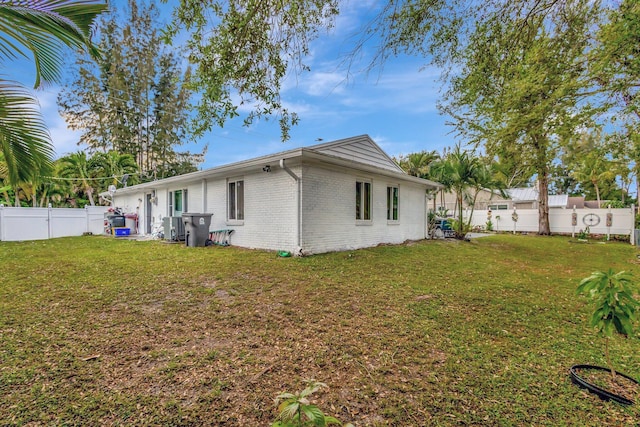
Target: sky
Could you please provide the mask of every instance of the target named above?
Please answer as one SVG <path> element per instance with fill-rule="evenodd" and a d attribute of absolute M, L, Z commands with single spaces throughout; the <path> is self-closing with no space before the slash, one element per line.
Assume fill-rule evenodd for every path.
<path fill-rule="evenodd" d="M 440 94 L 439 69 L 425 66 L 426 59 L 406 57 L 392 58 L 381 68 L 368 73 L 358 71 L 364 68 L 364 62 L 352 69 L 347 80 L 347 73 L 340 65 L 345 54 L 352 49 L 351 41 L 358 38 L 358 32 L 375 10 L 376 1 L 350 1 L 344 5 L 333 29 L 328 33 L 321 33 L 319 38 L 312 43 L 310 55 L 303 62 L 311 68 L 310 72 L 289 76 L 281 93 L 284 105 L 299 115 L 300 121 L 291 131 L 291 139 L 282 143 L 278 121 L 263 121 L 244 128 L 241 119 L 230 121 L 222 128 L 217 127 L 184 149 L 199 151 L 207 144 L 208 149 L 201 169 L 222 165 L 300 147 L 364 134 L 368 134 L 388 155 L 395 156 L 425 150 L 442 152 L 444 148 L 453 146 L 456 141 L 451 133 L 452 128 L 446 125 L 447 118 L 439 114 L 436 104 Z M 76 145 L 80 134 L 69 130 L 59 113 L 56 102 L 59 86 L 52 86 L 35 91 L 58 157 L 86 148 Z M 33 64 L 27 60 L 4 65 L 0 72 L 6 78 L 18 81 L 31 88 L 34 82 Z M 169 0 L 162 15 L 167 19 L 175 0 Z"/>

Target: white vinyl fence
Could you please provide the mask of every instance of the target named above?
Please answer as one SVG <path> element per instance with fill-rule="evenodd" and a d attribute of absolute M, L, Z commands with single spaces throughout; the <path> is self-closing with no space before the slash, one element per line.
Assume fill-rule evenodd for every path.
<path fill-rule="evenodd" d="M 580 231 L 584 231 L 588 225 L 590 234 L 597 234 L 609 236 L 616 235 L 628 236 L 631 243 L 635 243 L 634 235 L 635 227 L 635 207 L 617 209 L 550 209 L 549 215 L 550 229 L 552 233 L 577 235 Z M 525 232 L 538 232 L 538 209 L 518 209 L 516 210 L 492 210 L 490 218 L 494 231 Z M 487 210 L 474 210 L 471 225 L 485 229 L 489 218 Z M 470 209 L 464 213 L 467 219 L 471 213 Z"/>
<path fill-rule="evenodd" d="M 16 207 L 4 207 L 0 204 L 0 241 L 17 241 L 38 240 L 69 236 L 79 236 L 85 233 L 102 234 L 104 230 L 104 214 L 109 208 L 104 206 L 88 206 L 83 209 L 65 208 L 38 208 Z"/>

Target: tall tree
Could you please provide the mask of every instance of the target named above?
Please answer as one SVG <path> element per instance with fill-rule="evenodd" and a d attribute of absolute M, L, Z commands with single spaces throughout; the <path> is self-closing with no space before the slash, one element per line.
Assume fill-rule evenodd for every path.
<path fill-rule="evenodd" d="M 98 56 L 98 52 L 90 41 L 91 28 L 95 18 L 107 7 L 103 2 L 89 1 L 48 1 L 44 0 L 24 2 L 0 2 L 0 61 L 5 62 L 21 57 L 32 58 L 35 66 L 36 75 L 34 88 L 38 88 L 45 84 L 59 81 L 64 54 L 63 50 L 65 46 L 90 52 L 94 57 Z M 7 169 L 7 180 L 12 185 L 17 185 L 21 182 L 27 182 L 44 169 L 51 167 L 54 152 L 50 137 L 37 106 L 37 102 L 31 93 L 19 83 L 0 79 L 0 150 L 3 154 Z"/>
<path fill-rule="evenodd" d="M 85 58 L 79 59 L 75 76 L 58 98 L 61 113 L 71 128 L 83 131 L 79 143 L 88 145 L 92 152 L 115 150 L 120 153 L 133 156 L 140 170 L 164 178 L 181 156 L 192 154 L 175 152 L 176 147 L 189 141 L 191 137 L 188 126 L 190 106 L 189 71 L 182 71 L 182 65 L 176 53 L 163 44 L 158 26 L 158 11 L 154 4 L 140 4 L 135 0 L 129 0 L 124 14 L 114 9 L 99 22 L 100 38 L 98 44 L 105 57 L 96 65 Z M 197 169 L 194 163 L 191 170 Z"/>
<path fill-rule="evenodd" d="M 610 116 L 616 128 L 614 139 L 617 145 L 615 155 L 620 158 L 628 158 L 636 183 L 636 193 L 640 195 L 640 145 L 640 50 L 640 3 L 635 0 L 622 0 L 617 8 L 610 9 L 608 16 L 608 21 L 601 26 L 597 34 L 598 45 L 590 53 L 590 70 L 594 79 L 608 97 L 613 110 Z"/>
<path fill-rule="evenodd" d="M 550 234 L 548 196 L 549 174 L 560 143 L 567 140 L 576 130 L 588 124 L 594 111 L 582 102 L 591 94 L 585 66 L 584 56 L 590 40 L 590 30 L 597 16 L 597 8 L 589 0 L 574 0 L 561 16 L 548 19 L 542 15 L 529 14 L 524 21 L 518 8 L 514 8 L 511 13 L 493 17 L 478 25 L 462 55 L 460 74 L 454 77 L 446 101 L 442 104 L 443 110 L 453 117 L 453 123 L 460 135 L 477 144 L 484 144 L 486 151 L 492 155 L 507 148 L 519 150 L 523 162 L 535 169 L 538 187 L 539 234 Z"/>

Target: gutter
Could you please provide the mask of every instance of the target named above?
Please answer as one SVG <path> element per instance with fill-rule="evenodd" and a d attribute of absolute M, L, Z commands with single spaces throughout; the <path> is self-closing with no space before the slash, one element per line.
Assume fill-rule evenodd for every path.
<path fill-rule="evenodd" d="M 294 180 L 296 183 L 297 188 L 296 191 L 296 202 L 297 206 L 296 213 L 296 234 L 295 238 L 296 244 L 295 256 L 301 256 L 302 254 L 301 240 L 302 220 L 302 205 L 301 194 L 302 190 L 301 183 L 301 178 L 294 173 L 290 168 L 286 166 L 284 157 L 279 160 L 279 164 L 280 168 L 287 172 Z"/>

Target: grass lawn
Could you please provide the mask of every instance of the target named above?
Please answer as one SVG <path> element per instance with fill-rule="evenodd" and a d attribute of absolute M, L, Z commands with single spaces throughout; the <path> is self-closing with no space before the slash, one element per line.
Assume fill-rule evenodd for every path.
<path fill-rule="evenodd" d="M 66 238 L 33 242 L 0 242 L 0 425 L 192 425 L 267 426 L 276 416 L 275 396 L 284 391 L 299 391 L 310 378 L 327 383 L 330 388 L 314 398 L 324 412 L 359 426 L 522 426 L 633 426 L 640 421 L 640 402 L 631 408 L 603 401 L 571 384 L 567 368 L 576 363 L 604 365 L 603 343 L 587 325 L 588 310 L 585 299 L 574 294 L 579 280 L 597 269 L 631 270 L 640 279 L 635 247 L 623 243 L 573 244 L 567 238 L 499 235 L 470 242 L 429 241 L 302 258 L 277 258 L 274 253 L 233 248 L 191 248 L 159 242 L 136 242 L 103 237 Z M 640 335 L 612 341 L 612 358 L 619 371 L 640 379 Z"/>

